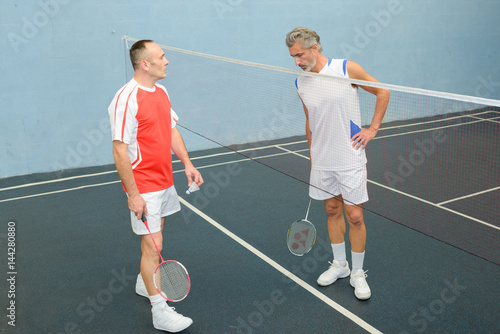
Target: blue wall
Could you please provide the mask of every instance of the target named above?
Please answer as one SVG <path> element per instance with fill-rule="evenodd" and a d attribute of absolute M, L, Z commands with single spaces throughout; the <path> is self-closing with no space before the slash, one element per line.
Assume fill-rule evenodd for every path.
<path fill-rule="evenodd" d="M 127 81 L 126 68 L 128 64 L 122 39 L 113 30 L 132 37 L 153 39 L 159 43 L 196 51 L 282 67 L 295 68 L 284 42 L 285 33 L 297 26 L 306 26 L 316 30 L 321 37 L 325 55 L 337 58 L 346 58 L 356 61 L 381 82 L 482 97 L 500 99 L 500 1 L 492 0 L 463 1 L 449 0 L 434 1 L 384 0 L 341 1 L 253 0 L 129 1 L 107 0 L 36 0 L 27 2 L 1 1 L 0 6 L 1 111 L 0 136 L 0 177 L 19 175 L 112 163 L 110 136 L 106 110 L 115 92 Z M 164 83 L 169 88 L 168 78 Z"/>

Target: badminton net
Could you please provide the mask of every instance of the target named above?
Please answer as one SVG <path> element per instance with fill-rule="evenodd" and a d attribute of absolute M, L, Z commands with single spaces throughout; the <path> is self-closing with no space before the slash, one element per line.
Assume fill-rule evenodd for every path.
<path fill-rule="evenodd" d="M 170 63 L 167 70 L 167 78 L 161 83 L 166 86 L 174 107 L 180 118 L 178 125 L 194 136 L 204 138 L 187 143 L 188 149 L 192 151 L 223 147 L 287 175 L 298 182 L 309 183 L 309 171 L 275 159 L 259 159 L 259 150 L 268 147 L 278 147 L 283 150 L 282 157 L 293 155 L 298 159 L 309 159 L 308 145 L 305 133 L 305 117 L 301 101 L 297 93 L 296 83 L 314 82 L 316 88 L 309 91 L 307 99 L 322 100 L 325 94 L 334 94 L 346 104 L 355 107 L 359 102 L 360 116 L 354 127 L 369 127 L 373 116 L 376 97 L 357 87 L 357 98 L 346 92 L 356 86 L 369 86 L 390 89 L 390 101 L 381 128 L 365 150 L 367 160 L 369 200 L 363 207 L 369 211 L 496 264 L 500 264 L 500 217 L 498 201 L 500 190 L 500 101 L 481 98 L 378 83 L 373 83 L 316 74 L 231 59 L 179 49 L 160 44 Z M 333 133 L 347 131 L 344 123 L 328 122 L 322 127 Z M 343 167 L 356 163 L 344 154 L 333 153 Z M 126 51 L 138 39 L 124 36 Z M 133 73 L 129 65 L 126 77 L 131 80 Z"/>

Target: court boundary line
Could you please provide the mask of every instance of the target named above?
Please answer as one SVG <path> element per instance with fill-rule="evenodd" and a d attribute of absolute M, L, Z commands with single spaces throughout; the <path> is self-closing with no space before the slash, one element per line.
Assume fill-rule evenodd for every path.
<path fill-rule="evenodd" d="M 390 187 L 386 186 L 374 181 L 367 179 L 367 181 L 373 184 L 386 189 L 411 198 L 432 206 L 437 207 L 444 210 L 465 218 L 472 220 L 476 222 L 495 229 L 500 230 L 500 228 L 487 222 L 481 220 L 477 218 L 473 217 L 467 215 L 446 207 L 442 205 L 450 203 L 454 201 L 471 197 L 475 196 L 500 189 L 500 187 L 497 187 L 466 195 L 459 198 L 453 199 L 439 203 L 434 203 L 430 201 L 426 200 L 414 195 L 406 193 Z M 309 160 L 311 159 L 307 157 L 299 154 L 295 154 L 305 159 Z M 289 153 L 289 150 L 276 146 L 276 148 L 284 150 Z M 259 157 L 254 159 L 260 159 Z"/>
<path fill-rule="evenodd" d="M 195 207 L 178 195 L 179 200 L 192 211 L 218 229 L 232 239 L 281 273 L 289 278 L 304 289 L 353 322 L 370 333 L 383 333 L 378 330 L 353 313 L 343 307 L 286 269 L 278 263 L 267 256 L 254 247 Z M 56 194 L 61 193 L 114 184 L 121 183 L 120 179 L 112 181 L 86 185 L 70 188 L 42 193 L 28 195 L 15 198 L 0 200 L 0 203 L 11 201 Z M 95 176 L 96 174 L 80 175 L 80 177 L 88 177 Z M 79 177 L 71 177 L 64 180 L 74 179 Z M 252 161 L 248 158 L 240 161 Z M 53 180 L 56 181 L 64 181 L 62 180 Z M 176 171 L 177 173 L 182 171 Z M 97 173 L 99 176 L 101 173 Z"/>
<path fill-rule="evenodd" d="M 433 121 L 405 124 L 397 126 L 385 127 L 380 128 L 379 131 L 397 129 L 401 128 L 446 121 L 461 118 L 470 118 L 475 119 L 468 122 L 437 127 L 426 129 L 418 130 L 402 133 L 377 136 L 371 140 L 377 140 L 387 138 L 412 134 L 416 133 L 432 131 L 453 127 L 464 126 L 484 122 L 489 122 L 500 123 L 495 120 L 499 117 L 488 118 L 475 117 L 471 115 L 463 115 L 445 119 L 433 120 Z M 271 148 L 279 146 L 283 146 L 306 143 L 308 140 L 299 140 L 291 143 L 275 144 L 265 146 L 248 148 L 240 150 L 234 150 L 226 152 L 215 153 L 210 155 L 194 157 L 190 160 L 198 160 L 206 158 L 226 155 L 237 154 L 248 151 L 255 150 L 259 150 Z M 486 111 L 474 115 L 481 115 L 487 113 L 498 113 L 495 111 Z M 178 163 L 181 161 L 175 158 L 172 163 Z M 239 145 L 230 145 L 234 147 Z M 247 144 L 241 144 L 242 146 Z"/>
<path fill-rule="evenodd" d="M 97 187 L 107 185 L 113 184 L 121 182 L 119 179 L 118 181 L 114 180 L 116 181 L 111 181 L 102 183 L 85 185 L 76 187 L 59 190 L 52 191 L 43 193 L 32 194 L 24 196 L 22 196 L 14 198 L 9 198 L 1 200 L 0 199 L 0 203 L 8 202 L 18 200 L 31 198 L 38 197 L 55 194 L 67 192 L 89 188 Z"/>
<path fill-rule="evenodd" d="M 371 180 L 367 179 L 368 182 L 391 191 L 405 196 L 421 202 L 449 212 L 462 217 L 492 228 L 500 231 L 500 228 L 487 222 L 481 220 L 467 215 L 449 208 L 443 205 L 458 199 L 453 199 L 439 203 L 434 203 L 411 194 L 406 193 Z M 279 146 L 280 144 L 272 146 L 278 149 L 285 151 L 284 152 L 252 158 L 248 157 L 238 160 L 196 167 L 197 169 L 201 169 L 224 165 L 245 162 L 249 162 L 253 160 L 264 159 L 282 155 L 293 154 L 305 159 L 309 160 L 310 158 L 303 155 L 297 154 L 297 152 L 308 150 L 306 149 L 298 150 L 294 152 Z M 76 190 L 121 182 L 119 179 L 114 181 L 95 184 L 87 185 L 66 189 L 17 197 L 0 200 L 0 203 L 48 195 L 66 192 Z M 43 183 L 63 182 L 68 180 L 105 174 L 108 174 L 117 171 L 107 171 L 107 172 L 83 175 L 79 177 L 68 177 L 70 178 L 52 180 L 52 182 L 44 181 Z M 465 196 L 471 197 L 485 192 L 497 190 L 495 188 L 491 188 L 477 193 L 466 195 Z M 32 185 L 40 184 L 40 182 L 36 183 L 23 185 L 25 187 Z M 178 173 L 183 170 L 177 170 L 172 173 Z"/>
<path fill-rule="evenodd" d="M 499 186 L 497 187 L 496 187 L 488 189 L 471 194 L 462 196 L 457 198 L 455 198 L 445 201 L 436 204 L 440 206 L 458 201 L 469 198 L 475 196 L 498 190 L 500 190 L 500 186 Z"/>
<path fill-rule="evenodd" d="M 498 227 L 489 223 L 483 221 L 474 217 L 472 217 L 454 210 L 429 201 L 413 195 L 409 194 L 406 193 L 390 187 L 386 186 L 374 181 L 368 180 L 368 182 L 378 186 L 397 193 L 404 196 L 417 200 L 421 202 L 441 209 L 452 213 L 462 217 L 476 222 L 500 231 L 500 227 Z"/>
<path fill-rule="evenodd" d="M 302 149 L 293 151 L 283 147 L 307 142 L 307 140 L 302 140 L 289 143 L 275 144 L 258 147 L 252 147 L 236 151 L 222 152 L 204 156 L 194 157 L 190 160 L 196 160 L 225 155 L 241 154 L 241 152 L 274 148 L 284 151 L 285 152 L 252 158 L 248 157 L 238 160 L 196 167 L 200 169 L 208 168 L 223 165 L 268 158 L 282 155 L 291 154 L 310 160 L 309 157 L 299 154 L 299 152 L 307 151 L 309 149 Z M 500 230 L 500 228 L 494 225 L 443 206 L 443 205 L 466 198 L 468 198 L 499 189 L 495 188 L 488 189 L 472 194 L 465 195 L 459 198 L 447 200 L 439 203 L 435 203 L 381 184 L 377 182 L 367 179 L 368 182 L 378 186 L 424 203 L 444 210 L 465 218 L 495 229 Z M 446 118 L 427 122 L 413 123 L 414 126 L 460 118 L 471 118 L 475 120 L 466 123 L 462 123 L 439 127 L 383 136 L 375 137 L 373 140 L 416 133 L 436 130 L 451 127 L 474 124 L 480 122 L 486 122 L 491 120 L 491 118 L 481 118 L 476 116 L 488 113 L 499 113 L 494 111 L 484 111 L 477 114 L 469 115 L 462 115 L 446 119 Z M 19 185 L 0 189 L 0 191 L 4 191 L 46 184 L 109 174 L 118 172 L 115 170 L 82 175 Z M 43 193 L 36 194 L 1 200 L 0 203 L 17 200 L 81 189 L 91 187 L 96 185 L 85 185 L 85 186 Z M 121 181 L 113 181 L 99 184 L 103 185 L 120 182 Z M 397 127 L 382 128 L 379 130 L 398 128 Z M 175 163 L 181 162 L 177 159 L 171 162 Z M 493 117 L 493 122 L 497 123 L 496 121 L 497 117 Z M 406 127 L 410 125 L 402 125 L 399 127 Z M 174 171 L 175 174 L 180 171 Z"/>
<path fill-rule="evenodd" d="M 483 120 L 486 120 L 492 123 L 500 123 L 500 116 L 498 117 L 494 117 L 486 119 Z M 471 118 L 482 119 L 481 117 L 480 117 L 473 117 Z"/>
<path fill-rule="evenodd" d="M 445 210 L 462 217 L 476 222 L 495 229 L 500 230 L 500 228 L 487 222 L 481 220 L 477 218 L 473 217 L 467 215 L 446 207 L 441 204 L 447 204 L 447 202 L 453 202 L 453 199 L 445 202 L 439 203 L 434 203 L 430 201 L 426 200 L 414 195 L 406 193 L 390 187 L 371 180 L 367 179 L 367 181 L 373 184 L 386 189 L 416 200 L 429 205 Z M 500 189 L 500 187 L 489 189 L 483 191 L 467 195 L 470 197 L 483 193 Z M 307 156 L 297 155 L 303 158 L 309 160 Z M 281 149 L 278 145 L 277 148 Z M 258 157 L 254 159 L 259 159 Z M 284 149 L 282 150 L 289 151 Z"/>
<path fill-rule="evenodd" d="M 464 118 L 474 118 L 484 120 L 489 120 L 487 119 L 476 116 L 478 116 L 490 113 L 496 113 L 498 112 L 492 110 L 490 111 L 485 111 L 473 114 L 463 115 L 454 116 L 446 118 L 440 118 L 435 120 L 425 121 L 415 123 L 396 125 L 398 126 L 393 126 L 383 127 L 379 128 L 379 131 L 384 130 L 397 129 L 406 127 L 417 126 L 421 125 L 447 121 Z M 431 117 L 440 116 L 438 115 L 434 115 L 436 116 L 428 116 Z"/>
<path fill-rule="evenodd" d="M 475 117 L 475 116 L 490 113 L 500 113 L 494 110 L 489 111 L 484 111 L 476 114 L 455 116 L 450 118 L 445 118 L 437 120 L 407 124 L 390 127 L 380 128 L 379 131 L 413 126 L 450 120 L 458 118 L 475 118 L 476 120 L 465 123 L 456 124 L 450 126 L 459 126 L 473 124 L 483 121 L 488 121 L 492 120 L 496 123 L 498 117 L 488 118 Z M 270 145 L 258 147 L 253 147 L 235 151 L 223 152 L 189 158 L 192 160 L 197 160 L 226 155 L 238 154 L 242 152 L 272 148 L 279 148 L 290 152 L 292 155 L 305 150 L 290 151 L 278 146 L 286 146 L 305 143 L 307 140 L 294 141 L 294 142 Z M 39 185 L 61 182 L 70 180 L 116 173 L 116 169 L 109 171 L 95 173 L 80 175 L 69 177 L 31 183 L 8 187 L 4 188 L 0 188 L 0 191 L 5 191 Z M 411 131 L 406 133 L 397 134 L 382 136 L 377 136 L 371 140 L 376 140 L 394 136 L 399 136 L 419 132 L 430 131 L 444 128 L 449 126 L 440 127 L 415 131 Z M 171 163 L 178 163 L 181 161 L 175 158 Z M 247 157 L 246 159 L 252 159 Z"/>
<path fill-rule="evenodd" d="M 86 174 L 69 177 L 63 178 L 54 179 L 50 180 L 31 183 L 18 185 L 4 188 L 0 188 L 0 191 L 4 191 L 23 188 L 33 186 L 48 184 L 67 181 L 77 179 L 89 177 L 98 176 L 109 174 L 118 172 L 115 170 L 111 170 L 113 171 L 108 171 L 90 174 Z M 47 172 L 50 173 L 55 173 L 53 172 Z"/>
<path fill-rule="evenodd" d="M 289 278 L 304 289 L 353 322 L 370 333 L 382 333 L 371 325 L 353 313 L 323 294 L 272 259 L 244 240 L 220 224 L 180 196 L 178 196 L 181 203 L 210 224 L 255 255 L 282 274 Z"/>

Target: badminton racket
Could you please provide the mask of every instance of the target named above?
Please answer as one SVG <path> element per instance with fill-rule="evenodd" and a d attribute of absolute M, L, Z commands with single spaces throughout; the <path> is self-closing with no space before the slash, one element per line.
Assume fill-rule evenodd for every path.
<path fill-rule="evenodd" d="M 298 220 L 292 223 L 288 230 L 287 237 L 287 243 L 289 251 L 293 254 L 297 256 L 302 256 L 306 254 L 311 250 L 315 243 L 316 239 L 316 228 L 311 222 L 307 220 L 311 203 L 311 199 L 310 199 L 306 215 L 304 219 Z"/>
<path fill-rule="evenodd" d="M 152 239 L 154 245 L 161 259 L 161 263 L 156 268 L 153 275 L 153 279 L 156 289 L 161 296 L 165 299 L 172 302 L 178 302 L 186 298 L 190 290 L 191 283 L 189 275 L 185 267 L 180 263 L 178 261 L 170 260 L 165 261 L 162 256 L 153 237 L 149 228 L 146 216 L 143 213 L 142 220 L 146 227 Z"/>

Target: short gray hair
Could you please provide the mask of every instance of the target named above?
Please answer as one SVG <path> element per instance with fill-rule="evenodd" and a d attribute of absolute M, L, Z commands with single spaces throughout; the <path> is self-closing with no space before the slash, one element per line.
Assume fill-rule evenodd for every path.
<path fill-rule="evenodd" d="M 293 30 L 287 34 L 286 39 L 286 44 L 289 48 L 293 46 L 296 42 L 300 40 L 303 48 L 310 49 L 317 43 L 319 52 L 323 51 L 322 47 L 320 43 L 320 38 L 316 32 L 307 28 L 303 27 L 298 27 Z"/>

